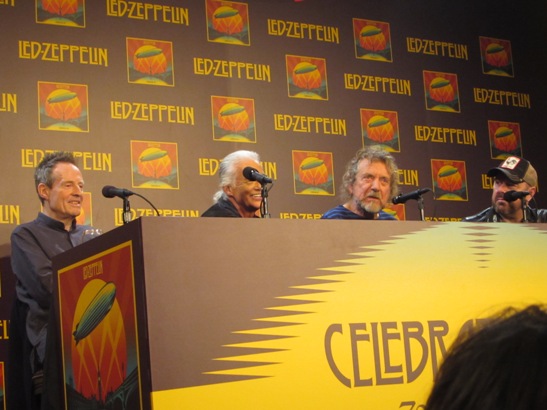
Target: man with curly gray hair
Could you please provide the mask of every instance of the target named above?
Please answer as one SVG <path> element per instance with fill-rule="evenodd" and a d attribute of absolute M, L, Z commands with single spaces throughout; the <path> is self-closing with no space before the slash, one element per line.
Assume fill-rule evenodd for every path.
<path fill-rule="evenodd" d="M 348 162 L 342 181 L 342 196 L 343 204 L 331 209 L 324 213 L 321 219 L 362 219 L 395 220 L 393 216 L 383 210 L 398 192 L 398 169 L 394 157 L 388 152 L 378 147 L 374 146 L 358 150 L 354 157 Z"/>

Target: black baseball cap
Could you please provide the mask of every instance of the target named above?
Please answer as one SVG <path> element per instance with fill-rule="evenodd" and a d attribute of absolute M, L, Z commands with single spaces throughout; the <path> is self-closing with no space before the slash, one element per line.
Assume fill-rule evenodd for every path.
<path fill-rule="evenodd" d="M 504 174 L 508 179 L 516 183 L 525 182 L 533 187 L 537 187 L 538 181 L 537 172 L 527 159 L 514 156 L 511 156 L 507 158 L 497 167 L 490 169 L 487 173 L 488 177 L 493 177 L 500 173 Z"/>

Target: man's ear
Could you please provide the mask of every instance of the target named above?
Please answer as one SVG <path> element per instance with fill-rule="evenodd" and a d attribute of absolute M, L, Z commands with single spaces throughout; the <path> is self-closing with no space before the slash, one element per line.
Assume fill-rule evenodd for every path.
<path fill-rule="evenodd" d="M 47 185 L 43 183 L 40 183 L 37 188 L 38 196 L 44 200 L 47 200 L 49 196 L 49 187 L 47 187 Z"/>
<path fill-rule="evenodd" d="M 537 187 L 531 187 L 528 189 L 528 193 L 529 192 L 531 197 L 533 197 L 537 192 Z"/>
<path fill-rule="evenodd" d="M 224 193 L 229 197 L 233 197 L 233 191 L 231 186 L 229 185 L 222 187 Z"/>

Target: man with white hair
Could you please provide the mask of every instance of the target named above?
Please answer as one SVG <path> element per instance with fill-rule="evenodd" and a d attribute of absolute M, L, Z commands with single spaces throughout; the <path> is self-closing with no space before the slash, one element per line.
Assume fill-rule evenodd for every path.
<path fill-rule="evenodd" d="M 228 155 L 221 161 L 219 169 L 220 184 L 220 188 L 213 198 L 215 202 L 212 206 L 203 213 L 201 217 L 230 217 L 253 218 L 261 217 L 259 211 L 263 200 L 262 195 L 262 185 L 257 181 L 250 180 L 244 176 L 243 171 L 246 167 L 250 167 L 262 175 L 263 171 L 259 156 L 256 152 L 244 150 L 239 150 Z"/>

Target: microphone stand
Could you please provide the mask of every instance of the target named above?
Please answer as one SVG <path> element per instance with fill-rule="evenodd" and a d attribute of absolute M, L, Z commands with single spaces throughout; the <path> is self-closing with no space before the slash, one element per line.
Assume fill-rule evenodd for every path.
<path fill-rule="evenodd" d="M 524 223 L 528 222 L 527 214 L 528 208 L 526 199 L 524 197 L 522 198 L 521 199 L 521 205 L 523 213 L 523 217 L 522 222 Z"/>
<path fill-rule="evenodd" d="M 130 222 L 131 220 L 131 216 L 130 203 L 127 197 L 124 196 L 123 199 L 123 224 L 126 224 Z"/>
<path fill-rule="evenodd" d="M 269 214 L 268 205 L 268 194 L 269 190 L 266 187 L 266 183 L 261 183 L 261 191 L 262 201 L 260 210 L 261 212 L 261 217 L 264 218 L 269 218 L 272 216 Z"/>
<path fill-rule="evenodd" d="M 422 195 L 420 195 L 417 200 L 418 204 L 418 208 L 420 213 L 420 219 L 421 221 L 425 221 L 424 206 L 424 201 Z"/>
<path fill-rule="evenodd" d="M 418 207 L 420 215 L 420 220 L 425 221 L 424 207 L 424 203 L 423 194 L 433 191 L 429 188 L 422 188 L 424 189 L 419 189 L 410 193 L 406 194 L 400 194 L 391 199 L 393 204 L 405 204 L 409 200 L 417 200 L 418 204 Z"/>

